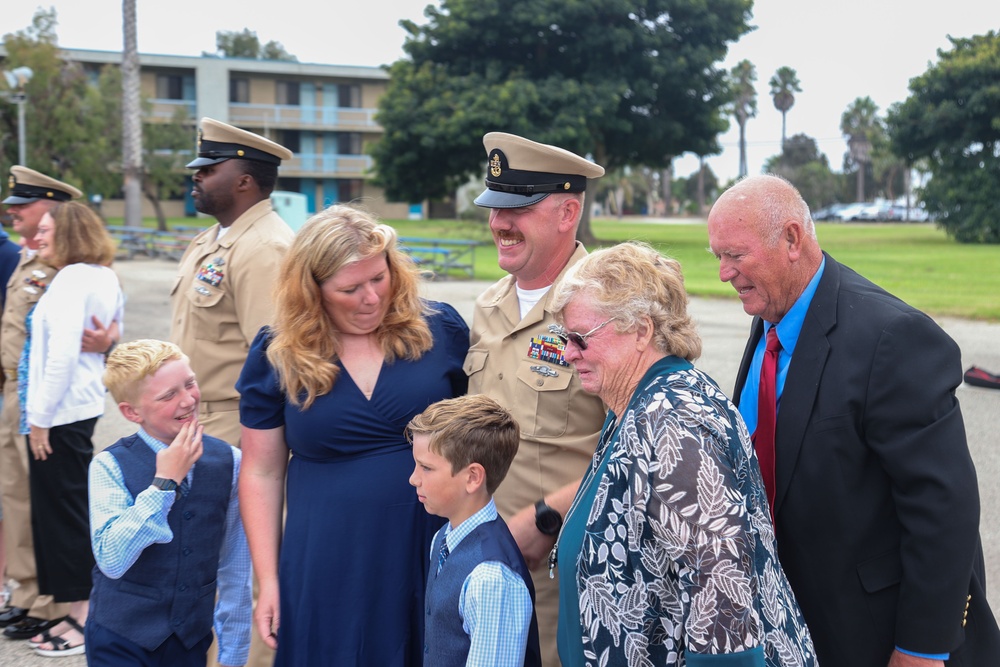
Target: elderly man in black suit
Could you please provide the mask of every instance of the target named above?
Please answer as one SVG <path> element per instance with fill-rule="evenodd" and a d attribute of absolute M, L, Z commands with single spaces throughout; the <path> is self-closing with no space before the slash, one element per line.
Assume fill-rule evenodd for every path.
<path fill-rule="evenodd" d="M 934 321 L 821 251 L 807 205 L 791 183 L 771 175 L 743 178 L 719 198 L 708 216 L 709 246 L 720 262 L 720 279 L 734 286 L 746 312 L 754 317 L 734 395 L 755 443 L 770 498 L 780 559 L 810 628 L 822 667 L 929 667 L 937 665 L 1000 665 L 1000 631 L 985 597 L 985 576 L 980 538 L 978 485 L 955 389 L 963 381 L 959 347 Z"/>

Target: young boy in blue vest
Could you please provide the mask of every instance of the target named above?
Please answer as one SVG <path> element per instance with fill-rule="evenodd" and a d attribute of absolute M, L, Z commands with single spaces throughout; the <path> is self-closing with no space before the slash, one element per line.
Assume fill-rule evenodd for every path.
<path fill-rule="evenodd" d="M 138 433 L 121 439 L 96 456 L 90 466 L 89 497 L 92 544 L 96 562 L 85 640 L 88 667 L 130 665 L 205 666 L 214 626 L 219 642 L 219 663 L 229 666 L 244 665 L 249 651 L 252 605 L 250 556 L 238 509 L 237 482 L 242 452 L 204 433 L 197 421 L 200 393 L 188 360 L 176 345 L 156 340 L 141 340 L 118 345 L 107 359 L 104 381 L 125 418 L 139 425 Z"/>
<path fill-rule="evenodd" d="M 470 664 L 494 667 L 533 667 L 541 665 L 534 605 L 534 590 L 529 571 L 508 528 L 497 512 L 492 495 L 504 478 L 519 446 L 519 426 L 509 413 L 497 403 L 484 395 L 471 395 L 435 402 L 408 424 L 407 434 L 413 445 L 415 468 L 409 480 L 428 512 L 449 519 L 433 540 L 425 601 L 426 610 L 424 664 L 435 667 L 458 667 Z"/>

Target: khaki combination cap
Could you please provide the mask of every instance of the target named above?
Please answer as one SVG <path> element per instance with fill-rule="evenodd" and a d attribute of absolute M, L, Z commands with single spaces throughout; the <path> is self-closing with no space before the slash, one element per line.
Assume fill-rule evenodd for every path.
<path fill-rule="evenodd" d="M 76 188 L 70 185 L 23 166 L 15 165 L 10 168 L 9 185 L 9 196 L 1 202 L 8 205 L 27 204 L 42 199 L 54 201 L 66 201 L 82 197 L 82 192 Z"/>
<path fill-rule="evenodd" d="M 517 208 L 531 205 L 543 199 L 553 192 L 585 192 L 588 178 L 600 178 L 605 172 L 603 167 L 571 152 L 555 146 L 535 142 L 516 135 L 500 132 L 491 132 L 484 135 L 483 142 L 488 156 L 486 190 L 475 199 L 475 205 L 490 208 Z"/>
<path fill-rule="evenodd" d="M 220 163 L 229 159 L 242 159 L 259 161 L 280 166 L 281 161 L 290 159 L 293 154 L 286 148 L 261 136 L 216 120 L 206 117 L 201 119 L 201 126 L 198 133 L 197 158 L 186 165 L 189 168 L 195 169 Z"/>

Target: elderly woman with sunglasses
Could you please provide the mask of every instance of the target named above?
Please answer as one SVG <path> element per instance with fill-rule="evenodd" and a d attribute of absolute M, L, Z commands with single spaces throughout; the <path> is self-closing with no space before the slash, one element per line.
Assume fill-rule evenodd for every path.
<path fill-rule="evenodd" d="M 552 327 L 565 343 L 564 357 L 575 366 L 584 389 L 599 396 L 610 409 L 594 459 L 582 482 L 550 560 L 560 579 L 559 652 L 564 667 L 664 665 L 814 666 L 814 646 L 778 559 L 761 476 L 747 430 L 733 404 L 708 376 L 694 368 L 691 361 L 699 356 L 702 345 L 686 308 L 687 300 L 679 264 L 643 244 L 629 243 L 593 253 L 572 268 L 557 288 L 554 308 L 563 326 Z"/>

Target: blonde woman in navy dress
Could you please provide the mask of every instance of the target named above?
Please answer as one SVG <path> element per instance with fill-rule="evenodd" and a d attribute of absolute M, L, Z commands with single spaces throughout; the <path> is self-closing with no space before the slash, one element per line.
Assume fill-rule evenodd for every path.
<path fill-rule="evenodd" d="M 408 483 L 413 461 L 404 430 L 410 419 L 438 400 L 464 394 L 468 383 L 461 367 L 469 345 L 468 327 L 451 306 L 420 300 L 415 266 L 398 248 L 394 230 L 347 206 L 333 206 L 316 215 L 300 230 L 283 263 L 276 292 L 275 324 L 261 331 L 252 346 L 240 379 L 243 462 L 240 478 L 241 509 L 260 589 L 254 624 L 267 643 L 277 648 L 275 665 L 401 666 L 422 664 L 423 591 L 432 536 L 442 521 L 425 513 Z M 282 535 L 282 504 L 287 503 L 287 517 Z"/>

